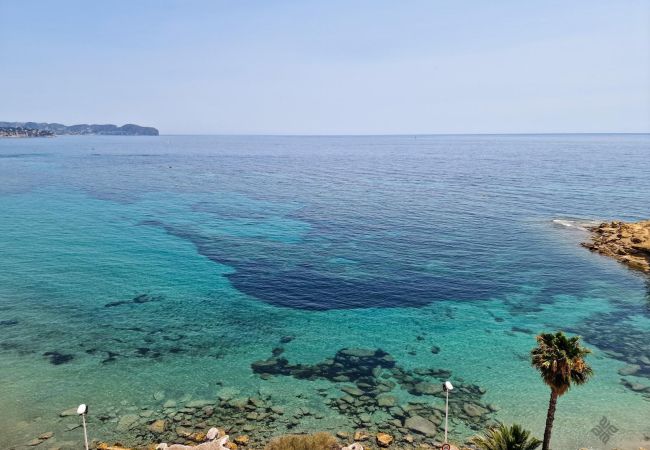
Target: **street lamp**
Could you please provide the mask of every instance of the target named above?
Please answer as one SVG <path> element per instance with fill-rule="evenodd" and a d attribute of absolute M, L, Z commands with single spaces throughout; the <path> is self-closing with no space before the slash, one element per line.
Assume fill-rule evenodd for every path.
<path fill-rule="evenodd" d="M 450 381 L 445 381 L 443 384 L 443 390 L 445 391 L 446 395 L 445 419 L 445 445 L 448 441 L 447 437 L 448 431 L 448 413 L 449 397 L 449 393 L 452 389 L 453 391 L 453 386 Z"/>
<path fill-rule="evenodd" d="M 82 417 L 82 421 L 84 432 L 84 434 L 85 450 L 89 450 L 87 431 L 85 417 L 88 411 L 88 408 L 86 404 L 80 404 L 77 410 L 77 414 L 81 416 Z"/>

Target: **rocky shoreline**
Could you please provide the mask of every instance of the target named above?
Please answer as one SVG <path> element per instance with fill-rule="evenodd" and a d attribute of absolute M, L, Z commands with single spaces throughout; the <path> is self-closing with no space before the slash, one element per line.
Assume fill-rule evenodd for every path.
<path fill-rule="evenodd" d="M 615 259 L 625 264 L 631 268 L 645 273 L 650 275 L 650 220 L 640 221 L 641 222 L 628 223 L 620 221 L 605 222 L 593 227 L 587 228 L 592 234 L 590 242 L 584 242 L 580 245 L 590 250 Z"/>
<path fill-rule="evenodd" d="M 441 368 L 403 368 L 389 353 L 377 348 L 341 348 L 331 357 L 315 364 L 291 363 L 284 357 L 282 344 L 292 340 L 291 335 L 283 338 L 268 358 L 251 363 L 252 372 L 262 380 L 280 377 L 292 377 L 303 380 L 324 382 L 331 386 L 314 389 L 321 401 L 288 406 L 264 390 L 245 394 L 224 386 L 213 398 L 171 398 L 163 391 L 153 393 L 153 404 L 124 403 L 96 409 L 89 418 L 89 426 L 107 439 L 124 438 L 123 444 L 132 449 L 149 449 L 161 442 L 195 445 L 205 440 L 206 430 L 214 426 L 230 436 L 230 449 L 264 449 L 274 437 L 320 430 L 327 432 L 344 447 L 358 441 L 366 449 L 434 449 L 444 434 L 444 392 L 441 385 L 444 380 L 452 379 L 455 388 L 449 399 L 450 426 L 457 431 L 461 424 L 475 433 L 498 423 L 493 414 L 500 408 L 483 400 L 485 388 L 452 376 L 451 371 Z M 75 448 L 70 438 L 81 433 L 75 407 L 59 413 L 63 432 L 51 430 L 38 436 L 26 445 L 63 450 Z M 326 409 L 345 420 L 337 425 L 326 423 Z M 108 444 L 96 441 L 93 448 L 121 448 L 112 441 Z"/>

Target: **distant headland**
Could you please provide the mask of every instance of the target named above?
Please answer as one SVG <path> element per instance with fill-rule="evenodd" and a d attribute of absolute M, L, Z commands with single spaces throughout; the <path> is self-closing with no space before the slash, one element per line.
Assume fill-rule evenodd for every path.
<path fill-rule="evenodd" d="M 150 127 L 145 127 L 133 124 L 126 124 L 122 126 L 117 126 L 113 124 L 81 124 L 68 126 L 58 123 L 15 122 L 0 122 L 0 137 L 45 137 L 59 135 L 110 135 L 133 136 L 158 136 L 159 132 L 156 128 Z"/>

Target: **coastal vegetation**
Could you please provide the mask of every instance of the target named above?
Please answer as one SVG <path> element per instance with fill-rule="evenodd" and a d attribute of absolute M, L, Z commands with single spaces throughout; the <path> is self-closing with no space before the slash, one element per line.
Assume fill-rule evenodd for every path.
<path fill-rule="evenodd" d="M 264 450 L 338 450 L 340 446 L 337 439 L 329 433 L 322 432 L 309 435 L 289 435 L 283 436 L 273 439 L 265 446 Z"/>
<path fill-rule="evenodd" d="M 539 371 L 544 382 L 549 386 L 551 391 L 548 409 L 542 450 L 549 450 L 554 417 L 558 398 L 566 393 L 572 385 L 581 385 L 587 382 L 593 374 L 592 368 L 586 363 L 585 358 L 591 351 L 580 345 L 580 336 L 569 337 L 558 331 L 554 333 L 543 333 L 536 337 L 538 344 L 531 352 L 532 365 Z"/>
<path fill-rule="evenodd" d="M 484 435 L 480 435 L 472 439 L 472 443 L 481 450 L 535 450 L 543 442 L 532 436 L 529 431 L 524 429 L 519 424 L 514 424 L 510 426 L 502 424 L 498 426 L 488 429 Z"/>

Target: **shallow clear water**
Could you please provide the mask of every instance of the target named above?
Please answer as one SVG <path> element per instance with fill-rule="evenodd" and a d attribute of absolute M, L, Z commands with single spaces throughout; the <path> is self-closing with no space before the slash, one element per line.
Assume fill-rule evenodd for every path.
<path fill-rule="evenodd" d="M 650 386 L 650 364 L 636 376 L 620 376 L 617 371 L 628 364 L 642 364 L 650 357 L 650 288 L 645 278 L 576 245 L 586 236 L 577 229 L 552 223 L 556 218 L 641 220 L 650 216 L 650 137 L 646 135 L 552 135 L 544 136 L 330 137 L 64 137 L 0 141 L 0 446 L 20 446 L 44 432 L 55 431 L 52 443 L 79 442 L 80 430 L 64 431 L 77 420 L 58 413 L 82 402 L 91 404 L 91 436 L 131 443 L 154 437 L 143 431 L 165 401 L 260 395 L 291 413 L 302 406 L 314 413 L 301 418 L 292 430 L 354 430 L 352 419 L 327 405 L 325 399 L 340 396 L 341 383 L 323 377 L 307 380 L 285 375 L 262 377 L 251 369 L 252 362 L 267 359 L 278 346 L 291 364 L 318 364 L 346 347 L 382 348 L 406 371 L 422 368 L 450 369 L 452 382 L 480 385 L 486 391 L 481 401 L 499 407 L 490 419 L 521 423 L 541 437 L 549 393 L 527 361 L 537 331 L 561 329 L 581 334 L 594 353 L 590 358 L 597 375 L 590 383 L 560 398 L 554 431 L 554 448 L 633 448 L 650 435 L 650 393 L 630 390 L 621 380 Z M 619 429 L 605 446 L 591 431 L 604 415 Z M 399 385 L 392 392 L 401 404 L 415 399 L 442 405 L 440 396 L 415 396 Z M 121 415 L 155 411 L 129 430 L 117 429 Z M 469 422 L 453 418 L 452 437 L 461 441 L 474 432 Z M 287 431 L 281 420 L 269 433 Z M 377 428 L 391 417 L 377 415 Z"/>

